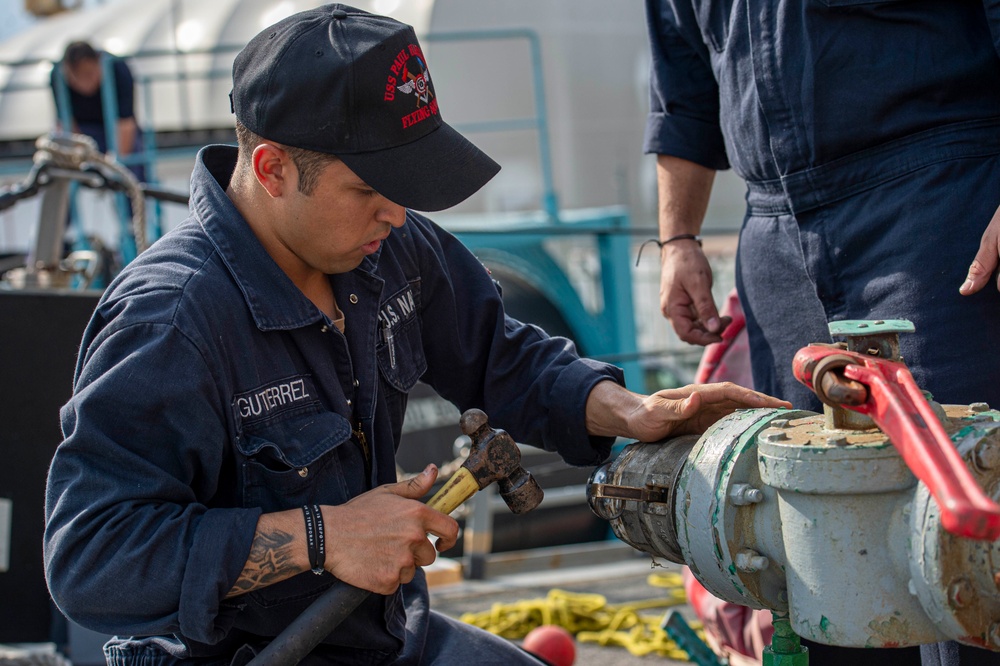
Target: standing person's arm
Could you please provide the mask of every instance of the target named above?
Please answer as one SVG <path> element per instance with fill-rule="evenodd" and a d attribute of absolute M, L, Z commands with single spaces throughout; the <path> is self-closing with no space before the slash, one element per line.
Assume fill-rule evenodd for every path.
<path fill-rule="evenodd" d="M 684 236 L 699 234 L 704 219 L 715 174 L 714 170 L 687 160 L 667 155 L 658 155 L 657 163 L 659 236 L 661 243 L 661 261 L 660 304 L 663 315 L 669 320 L 680 338 L 688 343 L 704 345 L 721 340 L 721 334 L 728 322 L 728 318 L 720 318 L 711 290 L 713 280 L 711 267 L 699 241 Z"/>
<path fill-rule="evenodd" d="M 651 59 L 650 84 L 650 109 L 646 123 L 644 152 L 657 155 L 660 242 L 666 241 L 679 235 L 696 235 L 701 229 L 716 171 L 730 167 L 719 122 L 720 110 L 719 93 L 708 50 L 697 27 L 698 21 L 689 7 L 659 0 L 646 0 Z M 706 344 L 720 340 L 726 322 L 720 318 L 711 293 L 712 273 L 706 257 L 697 241 L 688 237 L 662 244 L 660 307 L 681 339 L 693 344 Z"/>
<path fill-rule="evenodd" d="M 119 118 L 116 123 L 117 135 L 117 153 L 119 157 L 124 157 L 134 152 L 134 148 L 138 131 L 137 124 L 133 116 L 128 118 Z"/>

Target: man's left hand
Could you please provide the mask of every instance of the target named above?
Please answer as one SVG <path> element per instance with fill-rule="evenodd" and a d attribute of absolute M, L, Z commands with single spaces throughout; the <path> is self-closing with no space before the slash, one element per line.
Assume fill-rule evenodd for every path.
<path fill-rule="evenodd" d="M 656 441 L 666 437 L 688 434 L 700 434 L 719 419 L 740 408 L 791 408 L 791 403 L 730 383 L 692 385 L 674 389 L 666 389 L 647 396 L 635 394 L 612 382 L 599 382 L 592 391 L 587 402 L 587 427 L 590 434 L 595 435 L 627 437 L 646 442 Z"/>
<path fill-rule="evenodd" d="M 701 434 L 716 421 L 740 408 L 781 407 L 790 408 L 792 404 L 731 383 L 692 385 L 680 388 L 662 390 L 646 397 L 628 418 L 631 436 L 640 441 L 655 441 L 670 436 L 689 434 Z"/>

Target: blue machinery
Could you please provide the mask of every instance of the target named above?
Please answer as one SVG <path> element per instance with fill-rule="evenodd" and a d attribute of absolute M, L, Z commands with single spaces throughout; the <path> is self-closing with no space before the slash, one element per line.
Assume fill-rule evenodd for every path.
<path fill-rule="evenodd" d="M 624 206 L 560 212 L 553 180 L 539 37 L 534 31 L 523 29 L 428 34 L 422 38 L 428 42 L 452 42 L 474 40 L 526 40 L 530 48 L 534 113 L 531 117 L 458 124 L 456 128 L 466 133 L 527 130 L 537 132 L 542 183 L 541 209 L 504 223 L 482 214 L 456 223 L 443 222 L 488 266 L 503 286 L 508 308 L 515 317 L 538 323 L 551 332 L 572 337 L 585 354 L 615 363 L 624 368 L 628 385 L 640 391 L 646 388 L 637 350 L 630 267 L 630 237 L 637 232 L 648 235 L 652 232 L 631 227 Z M 588 308 L 568 276 L 545 246 L 546 240 L 568 236 L 593 239 L 599 259 L 600 279 L 598 306 Z M 102 58 L 103 78 L 102 92 L 108 153 L 117 154 L 116 118 L 118 106 L 110 57 Z M 216 70 L 203 73 L 135 76 L 148 114 L 153 109 L 151 84 L 157 81 L 197 78 L 229 78 L 230 70 Z M 124 165 L 144 164 L 149 181 L 154 181 L 156 163 L 169 152 L 157 149 L 155 132 L 143 131 L 143 152 L 123 157 Z M 116 196 L 121 222 L 120 254 L 123 265 L 136 257 L 136 246 L 130 226 L 130 215 L 123 195 Z M 159 201 L 152 206 L 148 222 L 148 236 L 152 240 L 161 235 Z M 182 55 L 211 55 L 238 51 L 242 45 L 221 45 L 206 51 L 184 51 Z M 172 50 L 138 52 L 135 57 L 175 57 L 182 54 Z M 68 103 L 68 90 L 58 68 L 56 94 Z M 69 104 L 60 102 L 62 127 L 71 127 Z M 39 65 L 38 61 L 6 63 L 10 66 Z"/>

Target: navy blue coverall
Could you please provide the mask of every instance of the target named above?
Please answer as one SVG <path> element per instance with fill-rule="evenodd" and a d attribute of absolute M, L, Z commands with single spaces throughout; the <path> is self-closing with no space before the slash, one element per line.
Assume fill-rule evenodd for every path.
<path fill-rule="evenodd" d="M 917 331 L 902 338 L 900 351 L 918 383 L 942 403 L 1000 402 L 1000 295 L 993 284 L 971 297 L 958 294 L 985 229 L 1000 202 L 1000 4 L 992 0 L 646 0 L 653 62 L 645 152 L 679 157 L 715 170 L 731 167 L 747 184 L 747 206 L 737 255 L 737 289 L 747 317 L 755 389 L 790 400 L 796 407 L 820 410 L 820 402 L 791 375 L 793 353 L 808 343 L 830 341 L 827 322 L 845 319 L 910 319 Z M 859 652 L 818 663 L 888 663 L 902 655 Z M 925 663 L 955 665 L 957 658 L 925 648 Z M 975 664 L 973 652 L 995 664 L 998 655 L 969 650 L 960 663 Z"/>
<path fill-rule="evenodd" d="M 234 655 L 262 647 L 335 581 L 330 574 L 305 573 L 247 594 L 225 599 L 245 564 L 259 515 L 313 503 L 338 505 L 374 486 L 396 481 L 395 452 L 399 446 L 407 393 L 420 378 L 462 409 L 480 407 L 518 440 L 559 452 L 569 463 L 594 464 L 608 457 L 613 438 L 589 437 L 583 420 L 589 390 L 604 379 L 624 383 L 616 367 L 578 358 L 571 342 L 505 317 L 499 291 L 483 265 L 451 235 L 415 213 L 354 271 L 329 278 L 347 323 L 344 334 L 304 296 L 267 253 L 224 192 L 236 161 L 236 148 L 217 146 L 201 150 L 192 176 L 191 217 L 132 262 L 106 290 L 85 333 L 71 399 L 61 413 L 65 439 L 52 461 L 47 492 L 45 551 L 46 576 L 54 599 L 67 616 L 88 628 L 121 636 L 105 648 L 111 664 L 167 664 L 183 658 L 199 664 L 229 664 Z M 390 596 L 372 595 L 313 654 L 320 664 L 430 663 L 439 651 L 456 656 L 447 640 L 469 629 L 428 610 L 425 579 L 420 571 L 414 581 Z M 479 663 L 537 663 L 506 642 L 481 631 L 472 643 L 460 641 Z M 368 464 L 351 428 L 359 422 L 373 451 Z"/>

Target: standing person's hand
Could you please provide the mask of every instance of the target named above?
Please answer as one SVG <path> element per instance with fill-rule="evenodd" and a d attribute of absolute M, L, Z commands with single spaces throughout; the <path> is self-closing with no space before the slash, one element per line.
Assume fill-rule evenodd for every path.
<path fill-rule="evenodd" d="M 323 506 L 326 533 L 327 569 L 338 578 L 357 587 L 381 594 L 390 594 L 413 579 L 417 567 L 432 564 L 436 557 L 435 546 L 428 540 L 428 535 L 438 536 L 437 551 L 444 551 L 454 546 L 458 536 L 458 524 L 453 518 L 429 507 L 420 500 L 431 488 L 437 476 L 437 467 L 429 465 L 422 473 L 404 481 L 377 487 L 339 506 Z"/>
<path fill-rule="evenodd" d="M 703 345 L 721 341 L 721 334 L 731 321 L 730 317 L 720 317 L 711 290 L 713 281 L 711 268 L 704 252 L 699 244 L 693 240 L 683 239 L 664 244 L 661 251 L 660 307 L 663 314 L 670 322 L 678 336 L 684 341 L 692 344 Z"/>
<path fill-rule="evenodd" d="M 981 290 L 987 283 L 994 272 L 997 268 L 1000 255 L 1000 206 L 998 208 L 982 236 L 980 247 L 969 269 L 967 277 L 960 289 L 961 295 L 971 295 Z M 1000 279 L 998 279 L 997 288 L 1000 289 Z"/>

